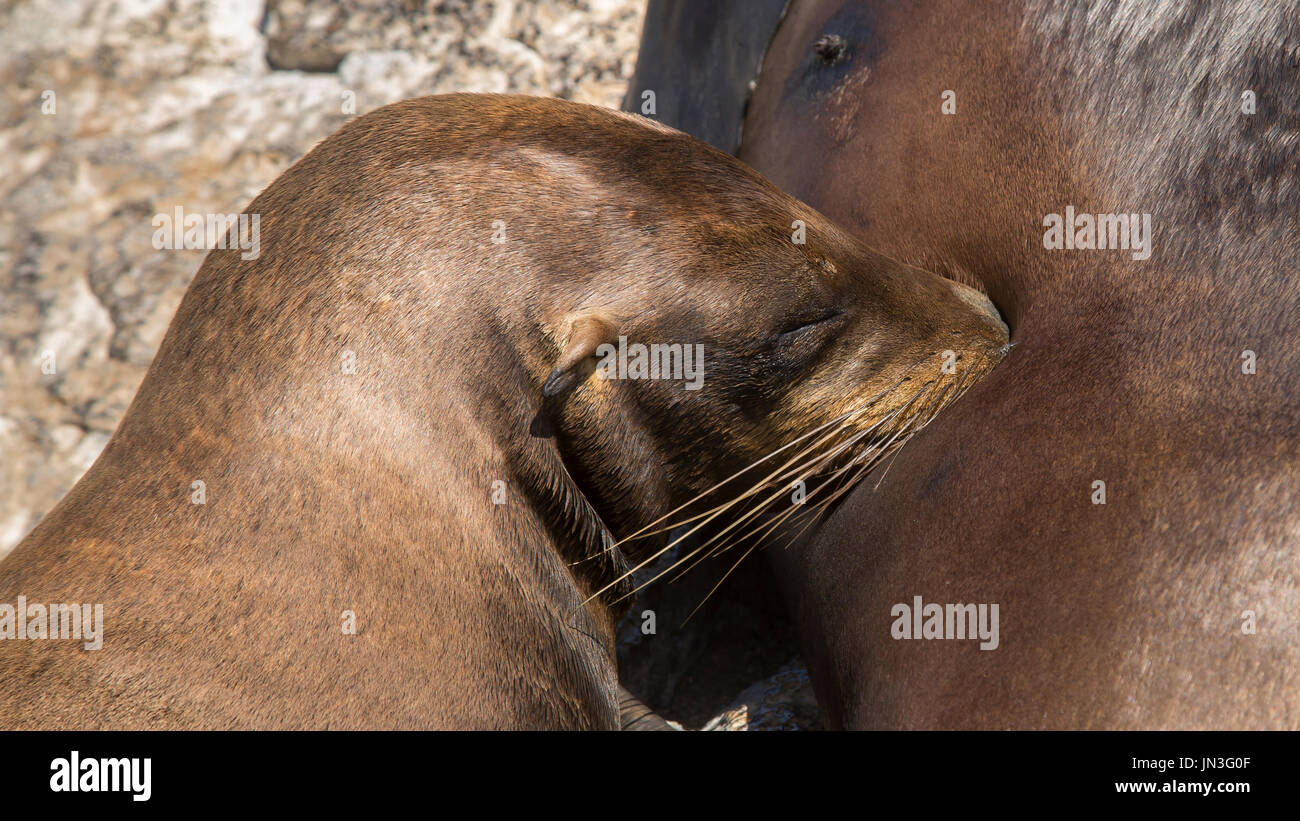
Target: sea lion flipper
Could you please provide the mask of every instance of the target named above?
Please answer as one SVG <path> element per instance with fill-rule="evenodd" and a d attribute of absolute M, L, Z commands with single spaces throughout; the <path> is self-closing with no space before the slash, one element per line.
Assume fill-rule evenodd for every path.
<path fill-rule="evenodd" d="M 620 685 L 618 689 L 619 698 L 620 728 L 624 731 L 679 731 L 673 726 L 641 701 Z"/>

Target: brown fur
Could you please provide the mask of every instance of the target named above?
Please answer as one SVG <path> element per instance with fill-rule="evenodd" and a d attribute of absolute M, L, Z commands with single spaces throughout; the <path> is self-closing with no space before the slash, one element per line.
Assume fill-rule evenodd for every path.
<path fill-rule="evenodd" d="M 1300 555 L 1300 510 L 1295 501 L 1300 435 L 1295 406 L 1300 350 L 1296 345 L 1299 187 L 1296 154 L 1300 13 L 1295 2 L 1117 4 L 1113 2 L 795 2 L 769 49 L 745 127 L 741 158 L 891 256 L 985 288 L 1007 317 L 1017 346 L 1000 369 L 905 449 L 877 493 L 864 482 L 805 549 L 773 555 L 790 594 L 824 715 L 833 726 L 902 728 L 1300 728 Z M 985 653 L 968 643 L 891 640 L 890 607 L 917 594 L 929 601 L 1001 603 L 1002 647 Z M 1138 262 L 1122 251 L 1044 251 L 1042 219 L 1069 204 L 1087 212 L 1151 211 L 1155 232 L 1152 258 Z M 818 60 L 813 44 L 827 33 L 845 38 L 846 55 L 832 66 Z M 1239 95 L 1250 88 L 1258 97 L 1256 114 L 1242 115 Z M 957 114 L 939 113 L 943 90 L 956 91 Z M 1258 374 L 1242 374 L 1240 354 L 1257 351 Z M 1107 505 L 1090 503 L 1092 481 L 1106 481 Z M 1244 610 L 1258 615 L 1258 635 L 1242 635 Z"/>
<path fill-rule="evenodd" d="M 155 728 L 616 728 L 612 597 L 584 600 L 617 577 L 623 558 L 609 543 L 661 515 L 788 438 L 840 413 L 938 345 L 993 362 L 1006 336 L 995 316 L 943 280 L 876 255 L 735 160 L 679 133 L 623 114 L 565 102 L 504 96 L 453 95 L 400 102 L 355 120 L 303 158 L 249 205 L 261 218 L 261 258 L 244 262 L 237 251 L 211 252 L 187 293 L 135 400 L 98 462 L 0 567 L 0 600 L 103 602 L 104 649 L 89 653 L 73 642 L 0 641 L 0 727 Z M 592 345 L 616 333 L 636 340 L 699 342 L 706 347 L 705 388 L 691 393 L 675 382 L 601 381 L 590 375 Z M 775 335 L 831 305 L 844 315 L 782 346 Z M 808 222 L 808 245 L 788 241 L 796 217 Z M 341 634 L 343 610 L 356 611 L 358 636 Z M 193 480 L 207 482 L 207 504 L 190 504 Z M 490 503 L 493 480 L 506 481 L 507 504 Z M 341 373 L 343 351 L 356 352 L 356 374 Z M 506 223 L 506 243 L 491 243 L 494 219 Z"/>

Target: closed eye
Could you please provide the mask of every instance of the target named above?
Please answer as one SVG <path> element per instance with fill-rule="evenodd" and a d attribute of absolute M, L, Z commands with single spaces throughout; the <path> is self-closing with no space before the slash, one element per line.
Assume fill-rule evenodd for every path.
<path fill-rule="evenodd" d="M 815 319 L 801 321 L 779 332 L 777 336 L 778 342 L 784 343 L 791 341 L 816 328 L 821 325 L 844 315 L 844 309 L 836 307 L 829 310 Z"/>

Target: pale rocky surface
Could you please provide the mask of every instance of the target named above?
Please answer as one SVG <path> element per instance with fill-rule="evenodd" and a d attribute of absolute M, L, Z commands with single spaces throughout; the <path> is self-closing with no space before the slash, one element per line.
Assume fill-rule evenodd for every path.
<path fill-rule="evenodd" d="M 178 207 L 202 213 L 235 213 L 309 148 L 354 116 L 401 98 L 457 91 L 520 92 L 618 107 L 634 63 L 645 0 L 339 0 L 12 0 L 0 6 L 0 275 L 0 558 L 26 534 L 95 460 L 129 403 L 204 252 L 154 250 L 152 217 Z M 736 704 L 760 703 L 751 693 Z M 722 724 L 744 725 L 732 715 Z"/>

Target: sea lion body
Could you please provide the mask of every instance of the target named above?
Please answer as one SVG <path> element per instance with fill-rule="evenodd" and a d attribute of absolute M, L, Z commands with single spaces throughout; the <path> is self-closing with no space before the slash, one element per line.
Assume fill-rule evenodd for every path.
<path fill-rule="evenodd" d="M 1300 183 L 1296 154 L 1300 10 L 1289 2 L 1121 7 L 1106 3 L 853 2 L 794 0 L 766 53 L 744 125 L 740 158 L 892 257 L 984 288 L 1006 316 L 1016 348 L 1000 368 L 903 450 L 886 475 L 861 484 L 807 545 L 770 554 L 795 615 L 825 721 L 832 726 L 866 728 L 1295 728 L 1300 725 L 1300 504 L 1300 426 L 1294 409 L 1300 350 L 1293 342 L 1298 303 Z M 894 607 L 917 597 L 925 602 L 1000 604 L 1002 635 L 997 650 L 980 650 L 979 642 L 903 639 L 891 634 Z M 1080 214 L 1150 214 L 1150 248 L 1053 248 L 1047 220 L 1068 208 Z"/>
<path fill-rule="evenodd" d="M 188 290 L 136 398 L 102 455 L 72 491 L 0 565 L 0 601 L 102 603 L 105 629 L 98 651 L 70 641 L 0 639 L 0 728 L 617 728 L 619 710 L 612 632 L 625 550 L 612 542 L 653 522 L 800 433 L 848 413 L 848 432 L 897 415 L 919 391 L 888 389 L 913 377 L 936 390 L 977 378 L 1002 356 L 1006 329 L 975 293 L 877 255 L 728 156 L 670 129 L 615 112 L 559 101 L 490 95 L 452 95 L 396 103 L 356 119 L 301 159 L 248 207 L 260 217 L 261 255 L 247 260 L 236 249 L 210 252 Z M 702 344 L 706 367 L 698 391 L 671 380 L 603 380 L 593 373 L 601 346 L 626 341 Z M 940 373 L 934 353 L 955 348 L 960 371 Z M 806 224 L 806 243 L 791 242 L 793 221 Z"/>

